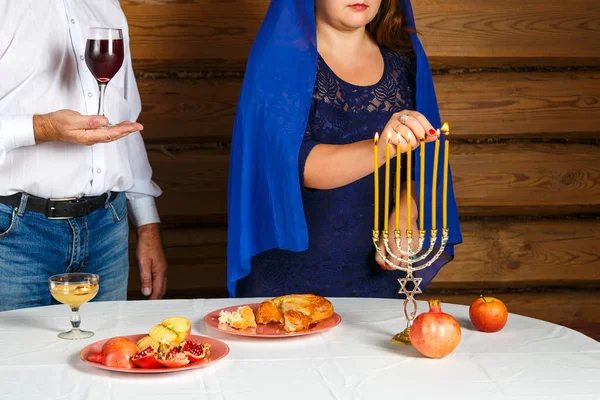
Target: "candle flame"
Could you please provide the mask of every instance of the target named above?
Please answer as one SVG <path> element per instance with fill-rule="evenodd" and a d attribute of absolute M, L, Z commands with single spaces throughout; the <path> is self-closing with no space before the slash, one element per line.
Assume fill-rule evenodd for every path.
<path fill-rule="evenodd" d="M 379 134 L 380 133 L 376 132 L 374 140 L 374 143 L 377 144 L 379 139 Z"/>
<path fill-rule="evenodd" d="M 387 138 L 387 143 L 390 143 L 391 141 L 391 133 L 392 132 L 388 131 Z"/>
<path fill-rule="evenodd" d="M 444 133 L 445 135 L 449 135 L 449 124 L 446 122 L 445 121 L 441 129 Z"/>

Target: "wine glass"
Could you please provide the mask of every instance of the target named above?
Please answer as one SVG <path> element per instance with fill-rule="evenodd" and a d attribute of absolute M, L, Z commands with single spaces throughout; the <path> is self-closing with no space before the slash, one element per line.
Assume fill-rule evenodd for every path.
<path fill-rule="evenodd" d="M 104 100 L 106 87 L 110 81 L 122 66 L 124 58 L 124 45 L 122 29 L 93 27 L 89 29 L 85 53 L 85 58 L 86 64 L 91 72 L 98 82 L 100 94 L 98 114 L 104 116 Z M 110 124 L 107 126 L 114 126 Z"/>
<path fill-rule="evenodd" d="M 98 275 L 89 273 L 65 273 L 52 276 L 48 279 L 48 283 L 51 294 L 56 300 L 71 307 L 72 314 L 71 318 L 72 330 L 59 333 L 58 338 L 74 340 L 89 338 L 95 334 L 90 331 L 84 331 L 79 328 L 81 320 L 78 307 L 94 298 L 98 294 L 100 277 Z"/>

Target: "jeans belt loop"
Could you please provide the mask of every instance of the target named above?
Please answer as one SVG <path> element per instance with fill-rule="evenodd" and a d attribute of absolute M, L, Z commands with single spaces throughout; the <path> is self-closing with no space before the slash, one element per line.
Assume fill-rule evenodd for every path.
<path fill-rule="evenodd" d="M 107 208 L 109 207 L 112 193 L 113 192 L 109 191 L 105 194 L 107 195 L 105 202 L 105 207 L 103 208 Z"/>
<path fill-rule="evenodd" d="M 18 216 L 21 217 L 22 217 L 26 210 L 27 202 L 29 198 L 29 196 L 27 193 L 23 193 L 21 197 L 19 206 L 17 212 Z"/>

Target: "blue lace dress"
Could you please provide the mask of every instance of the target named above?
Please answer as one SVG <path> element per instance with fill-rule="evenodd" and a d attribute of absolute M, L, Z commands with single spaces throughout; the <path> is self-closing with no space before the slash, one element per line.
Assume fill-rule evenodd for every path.
<path fill-rule="evenodd" d="M 272 297 L 293 293 L 310 293 L 332 297 L 398 297 L 399 284 L 396 280 L 404 274 L 399 271 L 385 271 L 376 263 L 372 238 L 374 210 L 373 181 L 375 175 L 371 174 L 345 186 L 329 190 L 318 190 L 302 188 L 303 202 L 309 237 L 309 248 L 301 253 L 275 249 L 258 254 L 251 261 L 251 273 L 237 282 L 236 297 Z M 319 144 L 344 144 L 373 139 L 375 132 L 381 132 L 393 113 L 414 108 L 415 62 L 414 53 L 396 53 L 381 47 L 384 63 L 384 72 L 379 82 L 370 86 L 356 86 L 339 79 L 319 55 L 316 80 L 307 130 L 299 153 L 299 170 L 302 185 L 305 161 L 313 147 Z M 380 228 L 384 224 L 384 166 L 380 170 Z M 402 171 L 406 171 L 406 160 L 402 156 Z M 396 169 L 392 163 L 392 175 Z M 425 277 L 422 287 L 427 283 Z"/>

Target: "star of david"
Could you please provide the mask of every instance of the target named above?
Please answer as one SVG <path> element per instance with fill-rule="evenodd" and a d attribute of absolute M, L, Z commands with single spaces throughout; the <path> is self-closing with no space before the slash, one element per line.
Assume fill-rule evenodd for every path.
<path fill-rule="evenodd" d="M 422 292 L 419 286 L 423 278 L 406 277 L 408 278 L 399 278 L 398 281 L 400 283 L 401 287 L 398 293 L 401 294 L 406 294 L 407 297 L 413 297 L 417 294 L 421 294 Z M 411 282 L 415 285 L 412 290 L 408 290 L 406 286 Z"/>

